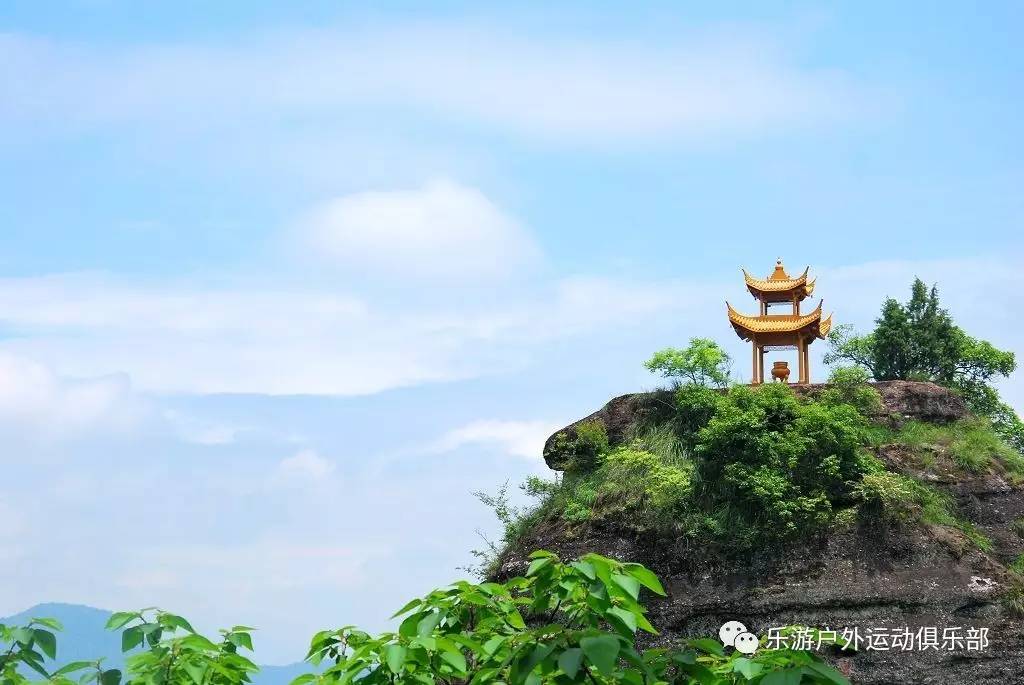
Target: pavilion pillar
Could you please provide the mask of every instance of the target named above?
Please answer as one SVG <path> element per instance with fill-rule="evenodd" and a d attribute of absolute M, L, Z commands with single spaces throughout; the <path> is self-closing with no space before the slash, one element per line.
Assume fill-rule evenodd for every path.
<path fill-rule="evenodd" d="M 758 361 L 759 357 L 758 350 L 758 345 L 756 340 L 752 340 L 752 369 L 751 384 L 755 386 L 758 382 Z"/>
<path fill-rule="evenodd" d="M 798 362 L 798 383 L 806 383 L 806 356 L 805 358 L 806 345 L 803 338 L 799 337 L 797 340 Z"/>
<path fill-rule="evenodd" d="M 809 353 L 809 344 L 805 341 L 804 346 L 804 369 L 805 377 L 804 382 L 810 384 L 810 376 Z"/>
<path fill-rule="evenodd" d="M 764 361 L 765 351 L 763 345 L 759 345 L 759 383 L 763 384 L 765 382 L 764 365 Z"/>

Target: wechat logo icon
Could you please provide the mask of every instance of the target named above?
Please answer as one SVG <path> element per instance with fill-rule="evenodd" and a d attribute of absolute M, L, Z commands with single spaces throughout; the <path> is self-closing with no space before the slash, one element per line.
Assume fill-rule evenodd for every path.
<path fill-rule="evenodd" d="M 720 627 L 719 634 L 720 640 L 724 646 L 732 646 L 738 651 L 744 654 L 751 655 L 755 653 L 759 645 L 759 641 L 757 636 L 748 631 L 745 625 L 738 621 L 728 621 Z"/>

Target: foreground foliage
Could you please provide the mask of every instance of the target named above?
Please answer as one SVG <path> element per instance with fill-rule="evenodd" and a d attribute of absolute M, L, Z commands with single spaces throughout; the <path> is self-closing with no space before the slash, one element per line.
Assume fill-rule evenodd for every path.
<path fill-rule="evenodd" d="M 647 619 L 640 593 L 666 594 L 657 577 L 644 566 L 590 554 L 568 564 L 549 552 L 533 552 L 527 574 L 502 583 L 458 583 L 409 602 L 394 615 L 402 619 L 396 631 L 373 636 L 352 626 L 320 632 L 313 637 L 307 659 L 320 670 L 296 678 L 291 685 L 508 683 L 512 685 L 587 684 L 727 685 L 737 683 L 772 685 L 807 683 L 847 684 L 848 680 L 814 653 L 787 649 L 764 649 L 748 657 L 711 639 L 694 640 L 680 647 L 640 650 L 636 643 L 638 631 L 657 634 Z M 49 673 L 46 661 L 56 659 L 58 622 L 41 617 L 22 627 L 0 627 L 0 685 L 25 685 L 34 681 L 24 673 L 33 672 L 52 685 L 121 685 L 240 685 L 259 669 L 240 650 L 252 650 L 251 628 L 239 626 L 223 631 L 217 643 L 197 633 L 183 617 L 153 609 L 113 614 L 106 627 L 121 631 L 123 650 L 128 653 L 125 672 L 103 668 L 102 662 L 74 662 Z"/>
<path fill-rule="evenodd" d="M 45 658 L 57 659 L 57 640 L 54 632 L 62 628 L 54 619 L 35 618 L 27 626 L 12 628 L 0 625 L 0 646 L 5 651 L 0 657 L 0 685 L 26 685 L 32 682 L 44 682 L 56 685 L 88 684 L 107 685 L 237 685 L 250 682 L 250 674 L 257 672 L 259 668 L 238 650 L 252 650 L 251 628 L 240 626 L 221 631 L 220 640 L 216 642 L 196 632 L 185 618 L 155 609 L 146 609 L 139 612 L 121 612 L 112 614 L 106 628 L 121 631 L 122 651 L 128 654 L 125 670 L 105 668 L 101 660 L 71 662 L 50 672 Z M 33 681 L 27 672 L 43 677 Z"/>
<path fill-rule="evenodd" d="M 847 683 L 843 676 L 812 653 L 783 649 L 762 651 L 751 658 L 737 652 L 726 654 L 721 644 L 713 640 L 695 640 L 680 649 L 637 650 L 636 632 L 656 633 L 641 602 L 641 591 L 665 595 L 659 580 L 645 567 L 590 554 L 566 565 L 550 552 L 533 552 L 527 575 L 504 583 L 458 583 L 408 603 L 394 615 L 402 619 L 397 631 L 373 636 L 352 627 L 318 633 L 312 640 L 308 660 L 327 667 L 320 673 L 299 677 L 292 685 L 319 683 L 506 683 L 528 685 L 583 683 L 677 684 L 776 683 Z"/>

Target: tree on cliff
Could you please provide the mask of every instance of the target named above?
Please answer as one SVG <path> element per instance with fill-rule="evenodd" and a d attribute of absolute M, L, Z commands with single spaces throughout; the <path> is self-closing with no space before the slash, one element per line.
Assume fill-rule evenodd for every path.
<path fill-rule="evenodd" d="M 905 305 L 892 298 L 886 300 L 873 332 L 863 336 L 853 336 L 849 326 L 838 327 L 829 337 L 831 348 L 825 359 L 826 363 L 851 362 L 867 369 L 876 380 L 927 380 L 958 389 L 971 401 L 983 399 L 987 386 L 994 378 L 1008 376 L 1015 368 L 1014 353 L 999 350 L 986 341 L 975 339 L 955 325 L 947 311 L 940 307 L 937 288 L 928 289 L 920 279 L 915 279 L 910 300 Z"/>
<path fill-rule="evenodd" d="M 883 305 L 874 330 L 866 335 L 854 335 L 850 326 L 839 326 L 829 335 L 830 350 L 825 356 L 825 364 L 848 362 L 866 369 L 875 380 L 928 380 L 957 390 L 975 413 L 992 417 L 994 423 L 1007 440 L 1024 451 L 1024 427 L 1012 409 L 1001 401 L 991 382 L 1013 372 L 1016 366 L 1014 353 L 998 349 L 989 342 L 971 337 L 954 323 L 947 310 L 940 306 L 937 288 L 933 285 L 930 289 L 919 279 L 915 279 L 911 288 L 911 298 L 905 305 L 890 297 Z"/>
<path fill-rule="evenodd" d="M 725 387 L 729 383 L 731 370 L 731 358 L 715 341 L 705 338 L 691 338 L 687 347 L 682 349 L 671 347 L 658 351 L 644 364 L 647 369 L 678 382 L 703 386 Z"/>

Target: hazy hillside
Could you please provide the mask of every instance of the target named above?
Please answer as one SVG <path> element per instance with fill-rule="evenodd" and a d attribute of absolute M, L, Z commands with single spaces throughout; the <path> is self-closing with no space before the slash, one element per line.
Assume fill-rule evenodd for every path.
<path fill-rule="evenodd" d="M 26 622 L 33 617 L 46 617 L 58 619 L 65 627 L 58 636 L 58 665 L 80 660 L 92 660 L 103 656 L 105 666 L 121 668 L 123 664 L 119 633 L 106 630 L 104 626 L 111 612 L 86 606 L 61 603 L 47 603 L 34 606 L 18 614 L 0 619 L 4 624 L 18 624 Z M 254 685 L 286 685 L 295 677 L 308 670 L 306 665 L 298 663 L 281 666 L 261 666 L 261 670 L 253 679 Z"/>

